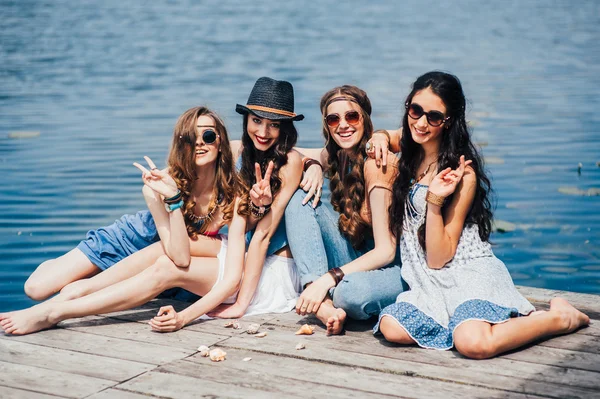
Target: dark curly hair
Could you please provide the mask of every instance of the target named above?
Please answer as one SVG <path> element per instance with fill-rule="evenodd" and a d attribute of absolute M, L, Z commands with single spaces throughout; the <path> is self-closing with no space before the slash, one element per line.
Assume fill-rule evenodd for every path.
<path fill-rule="evenodd" d="M 326 92 L 321 99 L 320 106 L 322 116 L 326 116 L 328 106 L 339 98 L 343 98 L 359 105 L 362 117 L 364 133 L 359 143 L 348 153 L 339 146 L 331 137 L 329 129 L 324 119 L 322 130 L 326 143 L 325 147 L 328 153 L 328 175 L 330 180 L 331 202 L 333 207 L 340 215 L 338 222 L 338 226 L 341 233 L 350 240 L 354 248 L 359 249 L 363 246 L 365 239 L 373 235 L 370 227 L 361 217 L 360 212 L 366 193 L 364 174 L 364 166 L 366 158 L 365 145 L 372 135 L 373 127 L 370 115 L 372 110 L 371 103 L 366 93 L 358 87 L 349 85 L 343 85 Z"/>
<path fill-rule="evenodd" d="M 415 94 L 420 91 L 428 88 L 442 100 L 446 107 L 446 116 L 450 118 L 445 124 L 442 133 L 437 162 L 439 172 L 447 168 L 457 169 L 460 161 L 460 156 L 464 155 L 466 160 L 472 160 L 470 166 L 474 169 L 477 180 L 476 191 L 474 199 L 465 221 L 466 225 L 478 225 L 480 238 L 484 241 L 488 240 L 490 235 L 493 217 L 491 199 L 492 194 L 491 183 L 484 170 L 483 159 L 472 142 L 465 118 L 465 111 L 466 101 L 460 81 L 456 76 L 444 72 L 432 71 L 421 76 L 414 82 L 412 90 L 406 99 L 405 106 L 410 105 Z M 392 203 L 389 209 L 389 224 L 391 232 L 399 239 L 404 229 L 405 208 L 411 184 L 411 179 L 415 177 L 418 169 L 424 158 L 424 151 L 421 146 L 414 141 L 410 132 L 407 111 L 403 118 L 403 132 L 401 140 L 401 156 L 398 167 L 399 172 L 392 189 L 393 194 Z M 425 251 L 425 221 L 418 231 L 420 245 Z M 452 202 L 450 197 L 442 209 L 444 210 Z"/>
<path fill-rule="evenodd" d="M 217 114 L 205 107 L 200 106 L 189 109 L 180 116 L 175 126 L 172 143 L 167 162 L 170 174 L 173 178 L 182 194 L 184 205 L 182 209 L 189 238 L 196 239 L 197 235 L 206 233 L 209 223 L 204 223 L 199 229 L 191 217 L 196 203 L 190 199 L 192 188 L 196 180 L 195 152 L 197 132 L 197 117 L 204 115 L 212 118 L 215 122 L 216 132 L 219 136 L 218 142 L 220 151 L 217 158 L 215 185 L 213 200 L 209 207 L 217 206 L 221 209 L 224 221 L 232 220 L 236 182 L 236 176 L 230 144 L 226 128 L 223 122 Z"/>
<path fill-rule="evenodd" d="M 284 120 L 280 122 L 280 133 L 277 142 L 266 151 L 260 151 L 256 149 L 247 131 L 247 126 L 249 114 L 245 114 L 243 118 L 243 130 L 242 141 L 241 168 L 238 173 L 238 195 L 240 199 L 238 210 L 238 214 L 246 217 L 250 215 L 249 204 L 250 199 L 249 194 L 252 186 L 255 182 L 255 162 L 259 163 L 263 177 L 269 161 L 273 161 L 274 166 L 270 181 L 271 192 L 274 199 L 281 188 L 281 179 L 279 176 L 279 170 L 288 162 L 288 154 L 296 144 L 298 136 L 297 131 L 292 121 Z"/>

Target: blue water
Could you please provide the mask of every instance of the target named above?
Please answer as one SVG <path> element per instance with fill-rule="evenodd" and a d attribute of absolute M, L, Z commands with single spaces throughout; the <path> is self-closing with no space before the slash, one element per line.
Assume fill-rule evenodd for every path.
<path fill-rule="evenodd" d="M 301 146 L 321 145 L 319 97 L 333 86 L 350 82 L 368 91 L 374 106 L 373 120 L 377 129 L 398 127 L 404 99 L 414 78 L 431 69 L 444 69 L 460 76 L 470 102 L 468 113 L 476 141 L 482 145 L 498 198 L 496 218 L 515 224 L 512 232 L 493 234 L 496 254 L 507 263 L 516 284 L 600 294 L 600 197 L 563 194 L 558 188 L 571 187 L 581 190 L 600 188 L 600 43 L 600 3 L 596 1 L 523 1 L 509 0 L 487 5 L 476 0 L 434 1 L 320 2 L 275 2 L 174 1 L 163 2 L 106 0 L 102 2 L 0 0 L 0 159 L 2 182 L 0 193 L 0 310 L 21 308 L 32 303 L 23 293 L 23 282 L 41 261 L 61 255 L 76 245 L 89 229 L 110 223 L 121 215 L 144 208 L 139 172 L 130 164 L 145 155 L 164 161 L 176 117 L 189 107 L 206 103 L 224 117 L 233 138 L 240 136 L 241 118 L 234 112 L 235 103 L 244 103 L 256 78 L 265 75 L 294 82 L 298 109 L 307 118 L 298 124 Z M 13 131 L 39 131 L 39 137 L 16 139 L 8 137 Z"/>

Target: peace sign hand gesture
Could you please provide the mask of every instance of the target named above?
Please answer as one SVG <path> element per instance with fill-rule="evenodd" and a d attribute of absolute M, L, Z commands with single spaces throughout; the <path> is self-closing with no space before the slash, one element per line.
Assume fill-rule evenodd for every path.
<path fill-rule="evenodd" d="M 270 161 L 266 171 L 263 179 L 259 163 L 255 163 L 255 171 L 256 183 L 252 187 L 250 191 L 250 197 L 253 204 L 258 207 L 264 206 L 268 206 L 273 202 L 272 196 L 270 182 L 271 175 L 274 168 L 274 164 L 273 161 Z"/>
<path fill-rule="evenodd" d="M 165 198 L 169 198 L 174 196 L 177 194 L 178 190 L 176 183 L 171 176 L 167 173 L 158 169 L 152 160 L 147 156 L 143 156 L 150 168 L 150 171 L 143 166 L 136 162 L 132 164 L 142 172 L 142 179 L 145 185 L 147 186 L 155 192 L 161 195 Z"/>
<path fill-rule="evenodd" d="M 449 167 L 440 172 L 434 177 L 429 186 L 429 191 L 434 194 L 441 197 L 447 197 L 453 193 L 464 175 L 466 166 L 472 163 L 472 160 L 465 161 L 465 156 L 460 156 L 460 163 L 457 169 L 453 170 Z"/>

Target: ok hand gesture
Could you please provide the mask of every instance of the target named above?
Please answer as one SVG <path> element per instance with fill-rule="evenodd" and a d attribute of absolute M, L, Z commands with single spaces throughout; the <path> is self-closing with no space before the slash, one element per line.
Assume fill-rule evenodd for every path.
<path fill-rule="evenodd" d="M 457 169 L 453 170 L 449 167 L 440 172 L 434 177 L 429 186 L 429 191 L 434 194 L 445 198 L 452 194 L 461 180 L 465 172 L 465 169 L 467 165 L 471 164 L 472 160 L 465 161 L 464 156 L 460 156 L 460 163 Z"/>
<path fill-rule="evenodd" d="M 252 187 L 250 191 L 250 197 L 253 204 L 259 207 L 263 206 L 267 206 L 271 204 L 273 200 L 272 197 L 270 182 L 271 175 L 274 168 L 274 164 L 273 161 L 270 161 L 266 171 L 263 179 L 259 163 L 255 163 L 255 171 L 256 183 Z"/>
<path fill-rule="evenodd" d="M 145 185 L 152 189 L 152 190 L 166 198 L 172 197 L 176 195 L 178 190 L 176 183 L 171 176 L 167 173 L 158 169 L 152 160 L 147 156 L 143 156 L 150 168 L 150 171 L 143 166 L 136 162 L 132 164 L 142 172 L 142 179 Z"/>

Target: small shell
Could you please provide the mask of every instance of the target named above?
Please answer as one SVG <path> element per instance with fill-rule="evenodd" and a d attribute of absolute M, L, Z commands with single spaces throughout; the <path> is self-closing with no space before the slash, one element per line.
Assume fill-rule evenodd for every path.
<path fill-rule="evenodd" d="M 255 335 L 255 336 L 259 338 L 265 337 L 267 336 L 267 332 L 261 332 Z"/>
<path fill-rule="evenodd" d="M 224 327 L 227 328 L 240 329 L 241 327 L 237 320 L 233 320 L 235 321 L 230 321 L 226 323 L 225 323 Z"/>
<path fill-rule="evenodd" d="M 246 331 L 249 334 L 256 334 L 258 331 L 260 327 L 260 325 L 258 324 L 251 324 Z"/>
<path fill-rule="evenodd" d="M 210 351 L 210 360 L 214 362 L 219 362 L 225 360 L 226 354 L 226 352 L 225 352 L 219 348 L 217 348 Z"/>
<path fill-rule="evenodd" d="M 245 362 L 250 361 L 252 358 L 251 357 L 247 357 L 242 360 Z"/>
<path fill-rule="evenodd" d="M 307 324 L 305 324 L 294 334 L 299 335 L 312 335 L 314 332 L 314 327 Z"/>
<path fill-rule="evenodd" d="M 305 344 L 301 342 L 297 344 L 295 348 L 296 350 L 300 350 L 305 349 Z"/>
<path fill-rule="evenodd" d="M 197 349 L 202 357 L 208 357 L 209 355 L 209 351 L 210 351 L 209 347 L 205 346 L 206 345 L 202 345 L 197 348 Z"/>

